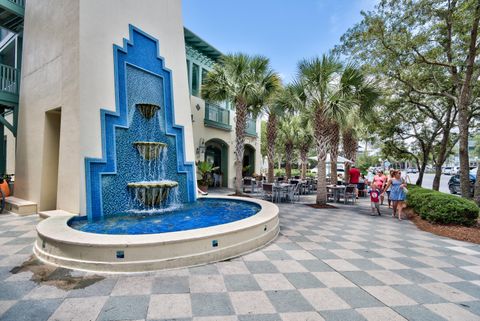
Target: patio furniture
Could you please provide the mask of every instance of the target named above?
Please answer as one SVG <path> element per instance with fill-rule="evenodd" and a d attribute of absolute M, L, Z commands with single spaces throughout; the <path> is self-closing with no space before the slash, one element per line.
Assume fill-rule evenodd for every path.
<path fill-rule="evenodd" d="M 334 194 L 334 198 L 335 202 L 339 202 L 341 198 L 345 196 L 345 192 L 346 186 L 342 185 L 329 185 L 326 187 L 331 188 Z"/>
<path fill-rule="evenodd" d="M 364 197 L 366 197 L 368 193 L 367 192 L 366 184 L 364 183 L 358 183 L 357 186 L 359 196 Z"/>
<path fill-rule="evenodd" d="M 244 178 L 243 181 L 243 192 L 246 192 L 246 190 L 250 189 L 250 193 L 254 193 L 255 191 L 255 180 L 251 178 Z"/>
<path fill-rule="evenodd" d="M 270 201 L 274 202 L 274 197 L 275 197 L 274 193 L 273 184 L 269 183 L 264 183 L 262 186 L 262 198 L 266 200 L 268 200 L 270 197 Z"/>
<path fill-rule="evenodd" d="M 351 200 L 352 202 L 352 204 L 354 204 L 356 200 L 356 195 L 355 191 L 356 185 L 347 185 L 344 191 L 344 202 L 346 205 L 348 201 Z"/>
<path fill-rule="evenodd" d="M 327 202 L 331 200 L 331 201 L 335 201 L 335 193 L 334 189 L 331 189 L 333 188 L 327 186 Z"/>
<path fill-rule="evenodd" d="M 273 185 L 274 193 L 274 199 L 275 197 L 276 201 L 281 202 L 282 200 L 286 201 L 288 199 L 289 193 L 289 188 L 292 187 L 293 187 L 293 185 L 284 183 L 280 184 L 277 184 Z"/>

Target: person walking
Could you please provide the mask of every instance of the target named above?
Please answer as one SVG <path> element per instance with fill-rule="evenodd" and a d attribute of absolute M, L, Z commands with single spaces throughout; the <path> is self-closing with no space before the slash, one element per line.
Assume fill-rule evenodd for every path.
<path fill-rule="evenodd" d="M 378 189 L 383 190 L 385 186 L 387 183 L 387 178 L 384 174 L 382 170 L 378 170 L 376 175 L 375 175 L 373 179 L 373 183 L 377 186 Z M 383 205 L 384 199 L 384 194 L 382 193 L 380 198 L 381 204 L 382 205 Z"/>
<path fill-rule="evenodd" d="M 358 185 L 360 180 L 360 176 L 361 174 L 359 169 L 354 165 L 353 164 L 349 170 L 349 182 L 347 183 L 355 185 L 355 193 L 357 200 L 358 198 Z"/>
<path fill-rule="evenodd" d="M 402 212 L 405 206 L 406 193 L 408 192 L 405 181 L 401 176 L 401 171 L 396 170 L 395 169 L 391 175 L 393 177 L 388 182 L 383 191 L 382 196 L 386 191 L 386 190 L 390 188 L 390 196 L 392 203 L 393 208 L 392 217 L 396 217 L 398 213 L 398 219 L 402 221 Z"/>

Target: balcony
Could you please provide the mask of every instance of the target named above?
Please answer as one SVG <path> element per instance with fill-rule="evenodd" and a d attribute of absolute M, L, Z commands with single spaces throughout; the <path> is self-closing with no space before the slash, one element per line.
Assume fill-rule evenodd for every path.
<path fill-rule="evenodd" d="M 1 64 L 0 65 L 0 103 L 11 103 L 16 104 L 18 103 L 19 83 L 19 70 L 13 67 Z"/>
<path fill-rule="evenodd" d="M 231 131 L 232 127 L 230 123 L 230 111 L 226 109 L 220 107 L 211 103 L 205 103 L 205 111 L 204 126 L 216 128 L 228 131 Z"/>
<path fill-rule="evenodd" d="M 25 0 L 0 0 L 0 26 L 11 31 L 16 33 L 20 32 L 23 28 L 23 24 L 25 7 Z"/>
<path fill-rule="evenodd" d="M 248 136 L 257 137 L 256 126 L 256 119 L 250 118 L 250 116 L 247 120 L 246 128 L 245 133 Z"/>

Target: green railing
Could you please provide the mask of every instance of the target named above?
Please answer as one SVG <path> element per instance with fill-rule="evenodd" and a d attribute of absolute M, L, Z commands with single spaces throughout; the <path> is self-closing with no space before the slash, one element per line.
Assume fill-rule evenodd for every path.
<path fill-rule="evenodd" d="M 250 116 L 247 120 L 246 129 L 245 133 L 250 136 L 257 136 L 256 127 L 256 119 L 250 118 Z"/>
<path fill-rule="evenodd" d="M 204 124 L 207 126 L 214 127 L 226 130 L 231 130 L 230 119 L 230 111 L 226 109 L 220 107 L 211 103 L 205 103 L 205 113 Z"/>
<path fill-rule="evenodd" d="M 19 74 L 18 69 L 17 69 L 13 67 L 1 64 L 0 65 L 0 92 L 4 92 L 16 95 L 18 95 L 18 84 Z"/>
<path fill-rule="evenodd" d="M 13 3 L 24 8 L 25 6 L 25 0 L 8 0 L 8 1 Z"/>

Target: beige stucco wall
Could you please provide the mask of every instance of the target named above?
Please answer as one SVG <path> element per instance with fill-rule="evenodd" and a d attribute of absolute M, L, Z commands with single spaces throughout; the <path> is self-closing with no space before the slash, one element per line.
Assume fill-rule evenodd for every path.
<path fill-rule="evenodd" d="M 42 155 L 43 131 L 45 112 L 56 107 L 62 107 L 58 185 L 57 208 L 77 213 L 85 213 L 85 178 L 84 157 L 101 157 L 100 108 L 115 110 L 113 43 L 123 46 L 123 38 L 129 38 L 129 23 L 160 40 L 160 55 L 165 58 L 166 67 L 172 70 L 174 102 L 176 123 L 185 127 L 187 161 L 194 161 L 194 150 L 190 117 L 185 50 L 180 0 L 104 0 L 100 1 L 92 0 L 29 0 L 26 8 L 19 129 L 18 139 L 16 196 L 41 203 L 40 190 L 43 183 L 41 178 L 42 166 L 48 166 L 48 159 Z"/>
<path fill-rule="evenodd" d="M 230 123 L 232 126 L 232 131 L 227 131 L 210 127 L 204 126 L 205 110 L 205 101 L 202 99 L 195 96 L 190 96 L 191 104 L 191 111 L 193 118 L 193 132 L 195 151 L 198 147 L 202 138 L 206 142 L 212 139 L 221 139 L 229 146 L 228 151 L 228 188 L 234 188 L 234 179 L 236 175 L 235 168 L 235 124 L 234 119 L 235 113 L 234 109 L 230 111 Z M 261 165 L 262 165 L 260 142 L 260 116 L 257 120 L 257 138 L 247 136 L 245 143 L 252 145 L 255 149 L 255 173 L 260 174 Z M 196 160 L 204 160 L 202 155 L 196 154 Z M 196 107 L 197 103 L 201 107 L 198 111 Z"/>

